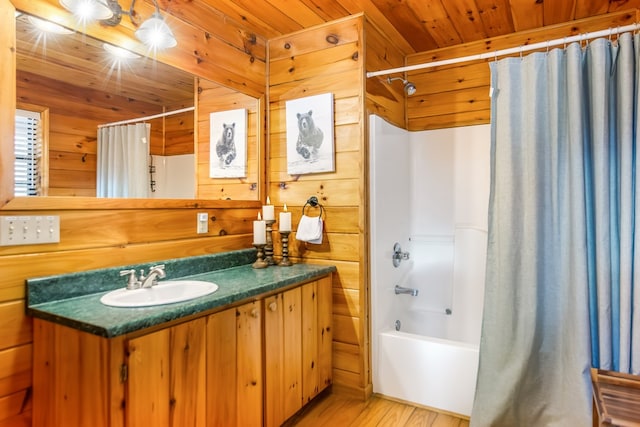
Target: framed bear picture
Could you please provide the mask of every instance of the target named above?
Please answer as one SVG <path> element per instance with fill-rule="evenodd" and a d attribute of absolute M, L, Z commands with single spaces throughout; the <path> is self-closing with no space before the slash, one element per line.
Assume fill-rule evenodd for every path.
<path fill-rule="evenodd" d="M 210 178 L 237 178 L 246 177 L 247 173 L 247 109 L 236 109 L 227 111 L 215 112 L 210 113 Z"/>
<path fill-rule="evenodd" d="M 291 175 L 295 175 L 335 171 L 334 154 L 334 105 L 332 92 L 288 101 L 286 103 L 286 135 L 287 157 L 287 172 Z"/>

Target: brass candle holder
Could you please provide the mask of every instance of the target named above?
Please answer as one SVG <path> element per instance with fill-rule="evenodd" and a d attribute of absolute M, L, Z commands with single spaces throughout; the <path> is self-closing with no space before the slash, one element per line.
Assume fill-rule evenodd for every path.
<path fill-rule="evenodd" d="M 269 265 L 275 265 L 276 263 L 273 257 L 274 252 L 273 251 L 273 242 L 272 238 L 273 224 L 277 221 L 273 220 L 265 220 L 266 228 L 266 244 L 264 248 L 265 256 L 264 261 Z"/>
<path fill-rule="evenodd" d="M 257 259 L 252 265 L 253 268 L 258 269 L 265 268 L 269 265 L 265 262 L 264 257 L 264 252 L 265 244 L 258 244 L 254 243 L 253 246 L 255 246 L 257 250 Z"/>
<path fill-rule="evenodd" d="M 282 258 L 278 266 L 285 267 L 293 265 L 289 259 L 288 256 L 288 244 L 290 231 L 280 231 L 282 243 Z"/>

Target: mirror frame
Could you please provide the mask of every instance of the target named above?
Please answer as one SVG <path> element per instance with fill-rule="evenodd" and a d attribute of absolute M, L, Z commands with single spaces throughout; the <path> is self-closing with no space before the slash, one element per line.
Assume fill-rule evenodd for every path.
<path fill-rule="evenodd" d="M 85 209 L 156 209 L 179 208 L 261 208 L 266 186 L 265 163 L 265 93 L 244 92 L 235 87 L 234 89 L 253 97 L 258 101 L 258 138 L 257 142 L 258 196 L 256 200 L 165 199 L 149 199 L 105 198 L 66 196 L 15 197 L 13 188 L 14 182 L 13 152 L 14 120 L 16 105 L 15 11 L 20 10 L 31 15 L 45 18 L 55 13 L 63 13 L 68 15 L 68 26 L 73 27 L 70 14 L 63 9 L 56 0 L 0 0 L 0 21 L 5 29 L 6 34 L 0 34 L 0 63 L 13 65 L 10 73 L 2 73 L 0 80 L 0 104 L 5 112 L 12 112 L 11 116 L 0 117 L 0 126 L 2 130 L 0 136 L 0 210 L 62 210 Z M 109 27 L 108 32 L 100 29 L 100 25 L 92 25 L 85 30 L 88 35 L 121 46 L 122 40 L 132 39 L 133 29 L 122 24 L 117 27 Z M 202 78 L 212 80 L 203 73 L 185 69 L 179 65 L 177 60 L 172 60 L 171 51 L 156 54 L 156 59 Z M 139 53 L 145 55 L 144 51 L 140 48 Z M 173 16 L 171 20 L 180 20 Z"/>

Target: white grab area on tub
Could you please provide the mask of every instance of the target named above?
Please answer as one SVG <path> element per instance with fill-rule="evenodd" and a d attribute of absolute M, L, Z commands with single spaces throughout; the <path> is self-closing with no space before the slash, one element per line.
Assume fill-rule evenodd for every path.
<path fill-rule="evenodd" d="M 383 395 L 458 414 L 469 416 L 472 409 L 478 365 L 478 346 L 469 344 L 422 336 L 392 330 L 379 333 L 378 373 L 378 386 L 375 391 Z"/>

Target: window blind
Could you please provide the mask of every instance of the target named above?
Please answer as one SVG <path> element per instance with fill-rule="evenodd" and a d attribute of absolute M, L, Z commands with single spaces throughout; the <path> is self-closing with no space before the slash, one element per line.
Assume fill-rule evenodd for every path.
<path fill-rule="evenodd" d="M 15 134 L 15 152 L 14 175 L 15 183 L 14 192 L 15 196 L 35 196 L 40 194 L 40 188 L 42 157 L 42 129 L 40 113 L 18 109 L 16 111 Z"/>

